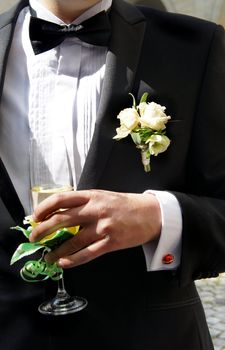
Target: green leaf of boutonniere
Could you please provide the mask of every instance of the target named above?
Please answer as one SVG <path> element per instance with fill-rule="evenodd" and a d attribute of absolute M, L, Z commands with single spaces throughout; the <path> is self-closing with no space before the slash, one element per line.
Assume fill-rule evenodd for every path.
<path fill-rule="evenodd" d="M 136 104 L 136 100 L 133 94 L 129 93 L 129 94 L 132 98 L 133 102 L 132 107 L 136 109 L 137 105 Z"/>
<path fill-rule="evenodd" d="M 142 96 L 140 102 L 141 103 L 146 103 L 149 95 L 146 91 Z"/>

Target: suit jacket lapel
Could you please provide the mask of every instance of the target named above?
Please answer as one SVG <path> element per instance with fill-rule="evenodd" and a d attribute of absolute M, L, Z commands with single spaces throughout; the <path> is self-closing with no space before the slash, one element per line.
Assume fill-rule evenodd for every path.
<path fill-rule="evenodd" d="M 111 149 L 115 141 L 112 139 L 118 126 L 118 122 L 117 115 L 121 109 L 125 108 L 132 104 L 128 93 L 133 91 L 134 82 L 143 40 L 145 31 L 145 18 L 137 9 L 127 3 L 118 0 L 114 0 L 110 15 L 112 27 L 112 35 L 106 61 L 106 69 L 94 135 L 78 187 L 78 189 L 91 188 L 97 188 L 101 175 L 108 160 Z"/>
<path fill-rule="evenodd" d="M 6 68 L 7 60 L 8 55 L 17 18 L 21 9 L 25 6 L 29 4 L 27 0 L 21 2 L 10 11 L 6 13 L 1 16 L 0 35 L 0 99 L 1 99 L 3 88 Z M 0 196 L 4 204 L 10 213 L 15 222 L 19 223 L 24 216 L 24 210 L 7 172 L 1 159 L 0 160 Z"/>

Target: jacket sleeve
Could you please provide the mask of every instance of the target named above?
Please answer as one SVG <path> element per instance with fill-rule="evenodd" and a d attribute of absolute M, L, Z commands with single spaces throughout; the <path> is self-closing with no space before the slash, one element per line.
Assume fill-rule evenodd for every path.
<path fill-rule="evenodd" d="M 187 193 L 183 193 L 173 192 L 180 204 L 182 212 L 183 227 L 182 238 L 182 252 L 180 270 L 180 281 L 181 285 L 187 284 L 190 280 L 217 276 L 221 272 L 225 271 L 225 39 L 224 30 L 221 26 L 217 26 L 215 30 L 206 62 L 205 72 L 200 91 L 196 108 L 195 120 L 192 131 L 191 143 L 189 148 L 187 174 Z"/>

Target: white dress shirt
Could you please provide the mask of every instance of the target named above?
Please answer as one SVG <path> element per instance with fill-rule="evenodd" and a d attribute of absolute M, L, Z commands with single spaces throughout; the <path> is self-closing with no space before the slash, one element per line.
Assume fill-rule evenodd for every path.
<path fill-rule="evenodd" d="M 68 38 L 57 47 L 38 55 L 34 55 L 30 42 L 28 29 L 30 18 L 30 10 L 28 6 L 21 11 L 18 18 L 8 61 L 1 106 L 0 133 L 0 154 L 27 215 L 32 212 L 30 189 L 35 184 L 52 181 L 56 183 L 62 183 L 66 178 L 76 187 L 89 149 L 94 129 L 102 85 L 104 77 L 107 48 L 95 46 L 82 42 L 77 38 Z M 162 231 L 159 241 L 147 243 L 143 247 L 148 270 L 173 269 L 180 264 L 180 247 L 182 224 L 181 212 L 179 204 L 176 198 L 168 192 L 152 191 L 159 201 L 162 215 Z M 30 0 L 31 7 L 35 10 L 37 17 L 59 24 L 66 24 L 50 12 L 37 0 Z M 108 9 L 111 5 L 112 0 L 104 0 L 89 9 L 72 23 L 78 24 L 99 12 Z M 163 264 L 162 257 L 169 253 L 175 256 L 174 262 L 169 265 Z M 64 164 L 67 158 L 69 164 Z"/>

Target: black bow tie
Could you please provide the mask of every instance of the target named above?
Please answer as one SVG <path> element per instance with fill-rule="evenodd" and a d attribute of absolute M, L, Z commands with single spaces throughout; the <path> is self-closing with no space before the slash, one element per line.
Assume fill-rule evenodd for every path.
<path fill-rule="evenodd" d="M 40 19 L 35 17 L 31 17 L 30 22 L 29 31 L 31 43 L 35 54 L 36 55 L 49 50 L 61 44 L 66 37 L 71 37 L 76 36 L 81 40 L 90 44 L 100 46 L 107 46 L 110 37 L 111 29 L 109 20 L 108 16 L 104 10 L 96 15 L 78 25 L 73 24 L 67 25 L 60 25 Z"/>

